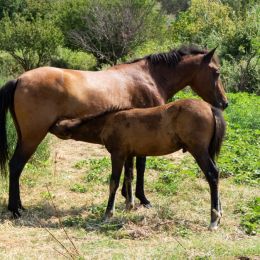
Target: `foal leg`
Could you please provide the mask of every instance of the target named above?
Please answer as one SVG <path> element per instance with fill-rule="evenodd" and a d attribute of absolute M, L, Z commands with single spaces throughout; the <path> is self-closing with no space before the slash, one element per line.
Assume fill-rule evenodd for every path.
<path fill-rule="evenodd" d="M 214 163 L 207 152 L 204 153 L 199 155 L 194 156 L 196 160 L 202 171 L 203 171 L 208 182 L 210 187 L 211 201 L 211 220 L 209 228 L 210 230 L 214 230 L 217 229 L 219 223 L 222 216 L 221 202 L 220 201 L 218 184 L 219 186 L 219 172 Z"/>
<path fill-rule="evenodd" d="M 112 172 L 110 180 L 110 192 L 107 206 L 105 214 L 105 219 L 108 219 L 113 216 L 115 205 L 115 198 L 116 192 L 118 188 L 121 174 L 125 159 L 121 156 L 113 155 L 112 153 L 111 157 L 112 165 Z"/>
<path fill-rule="evenodd" d="M 139 199 L 141 204 L 147 208 L 150 208 L 151 206 L 150 202 L 146 197 L 144 191 L 144 175 L 146 163 L 146 157 L 136 157 L 136 166 L 137 174 L 136 185 L 136 189 L 135 196 Z"/>
<path fill-rule="evenodd" d="M 132 188 L 133 172 L 133 157 L 128 157 L 125 163 L 125 175 L 124 182 L 126 194 L 126 210 L 131 210 L 134 206 L 134 200 L 132 192 Z"/>

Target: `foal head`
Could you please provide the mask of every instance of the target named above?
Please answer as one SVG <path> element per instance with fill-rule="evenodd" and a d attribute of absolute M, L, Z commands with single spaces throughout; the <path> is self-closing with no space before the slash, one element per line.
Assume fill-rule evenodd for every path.
<path fill-rule="evenodd" d="M 216 107 L 221 109 L 225 109 L 228 105 L 227 97 L 226 97 L 224 89 L 220 77 L 220 67 L 219 63 L 217 59 L 214 55 L 216 48 L 206 53 L 201 55 L 197 59 L 198 68 L 194 74 L 190 83 L 191 88 L 200 96 L 206 101 Z"/>

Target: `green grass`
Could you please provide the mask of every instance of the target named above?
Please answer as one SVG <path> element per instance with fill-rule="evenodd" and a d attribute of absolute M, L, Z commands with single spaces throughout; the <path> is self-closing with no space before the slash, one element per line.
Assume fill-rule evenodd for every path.
<path fill-rule="evenodd" d="M 104 184 L 109 182 L 109 177 L 107 173 L 111 171 L 111 165 L 110 158 L 104 157 L 100 159 L 89 159 L 80 161 L 75 164 L 74 167 L 78 169 L 85 169 L 86 173 L 84 178 L 84 182 L 87 183 L 93 182 L 98 183 Z"/>
<path fill-rule="evenodd" d="M 241 205 L 238 211 L 239 212 L 241 213 L 241 226 L 246 233 L 250 235 L 254 235 L 259 234 L 260 230 L 260 197 L 256 197 L 245 205 Z"/>
<path fill-rule="evenodd" d="M 258 185 L 260 180 L 260 162 L 259 158 L 260 140 L 260 97 L 253 94 L 243 93 L 228 93 L 229 107 L 225 110 L 224 115 L 227 122 L 227 131 L 220 155 L 218 159 L 218 166 L 220 169 L 222 177 L 234 176 L 234 181 L 239 184 L 243 184 Z M 188 91 L 189 92 L 181 92 L 176 95 L 175 99 L 195 97 L 193 93 Z"/>

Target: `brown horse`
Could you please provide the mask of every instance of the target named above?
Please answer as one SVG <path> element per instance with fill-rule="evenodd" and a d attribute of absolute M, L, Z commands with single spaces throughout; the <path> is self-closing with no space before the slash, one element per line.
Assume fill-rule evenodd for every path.
<path fill-rule="evenodd" d="M 214 162 L 215 155 L 219 153 L 225 130 L 225 122 L 220 111 L 203 101 L 188 99 L 186 100 L 181 100 L 157 107 L 144 109 L 134 109 L 102 115 L 98 117 L 67 120 L 63 120 L 57 123 L 51 128 L 51 132 L 63 139 L 71 138 L 77 140 L 81 140 L 94 143 L 103 144 L 111 154 L 112 168 L 112 173 L 110 183 L 110 193 L 107 207 L 105 215 L 108 218 L 113 216 L 115 196 L 119 183 L 122 168 L 127 158 L 135 156 L 152 156 L 169 154 L 181 149 L 185 151 L 189 151 L 196 160 L 202 171 L 203 171 L 210 186 L 211 194 L 211 220 L 210 229 L 216 229 L 222 214 L 218 188 L 219 174 Z M 133 201 L 131 185 L 132 180 L 130 175 L 126 173 L 127 208 L 133 208 Z"/>
<path fill-rule="evenodd" d="M 73 118 L 93 114 L 97 114 L 116 106 L 121 109 L 136 107 L 151 107 L 163 104 L 178 91 L 188 85 L 200 96 L 205 100 L 219 108 L 225 108 L 228 104 L 219 75 L 219 65 L 217 59 L 213 56 L 215 49 L 209 52 L 191 48 L 181 48 L 177 50 L 173 50 L 167 53 L 153 54 L 126 64 L 117 65 L 105 71 L 92 72 L 70 70 L 47 67 L 43 67 L 26 72 L 16 79 L 7 83 L 0 91 L 0 164 L 2 173 L 4 175 L 8 158 L 7 138 L 5 126 L 6 122 L 6 111 L 10 110 L 15 123 L 18 136 L 17 146 L 9 164 L 10 177 L 8 209 L 12 212 L 14 217 L 20 217 L 19 209 L 23 209 L 20 198 L 19 179 L 24 166 L 48 132 L 51 125 L 61 118 Z M 142 189 L 136 192 L 145 203 L 145 197 Z M 144 164 L 141 164 L 140 171 L 144 171 Z M 138 180 L 142 184 L 142 178 Z"/>

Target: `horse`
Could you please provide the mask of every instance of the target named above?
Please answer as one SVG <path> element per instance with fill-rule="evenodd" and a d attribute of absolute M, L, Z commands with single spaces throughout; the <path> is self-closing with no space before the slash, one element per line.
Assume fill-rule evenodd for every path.
<path fill-rule="evenodd" d="M 207 51 L 192 47 L 183 47 L 166 53 L 152 54 L 130 62 L 114 66 L 104 71 L 80 71 L 49 67 L 42 67 L 25 72 L 16 79 L 8 82 L 0 89 L 0 159 L 1 175 L 6 176 L 7 161 L 9 161 L 9 196 L 8 207 L 14 218 L 21 217 L 20 210 L 24 209 L 21 202 L 20 195 L 19 181 L 23 168 L 38 146 L 47 134 L 51 126 L 60 118 L 73 118 L 100 113 L 116 106 L 121 109 L 152 107 L 164 104 L 177 92 L 188 85 L 200 96 L 206 101 L 217 107 L 224 109 L 228 104 L 224 89 L 219 76 L 219 63 L 217 58 L 214 54 L 215 50 Z M 16 147 L 10 161 L 9 158 L 6 129 L 6 112 L 10 110 L 16 129 L 18 138 Z M 137 159 L 137 169 L 142 173 L 138 174 L 136 195 L 144 205 L 149 203 L 144 194 L 143 187 L 143 175 L 145 168 L 145 159 Z"/>
<path fill-rule="evenodd" d="M 222 215 L 221 204 L 218 191 L 219 173 L 214 161 L 215 155 L 219 154 L 225 131 L 225 122 L 221 112 L 204 101 L 189 99 L 185 99 L 170 103 L 166 105 L 150 108 L 139 108 L 116 112 L 109 112 L 96 116 L 59 121 L 51 128 L 51 132 L 63 139 L 70 139 L 81 140 L 94 143 L 103 144 L 111 155 L 112 169 L 112 173 L 110 181 L 110 191 L 109 198 L 105 215 L 106 219 L 113 216 L 115 204 L 115 197 L 119 182 L 123 166 L 127 159 L 136 156 L 154 156 L 163 155 L 175 152 L 181 149 L 190 152 L 205 175 L 210 187 L 211 195 L 211 218 L 210 229 L 216 229 Z M 133 208 L 134 204 L 131 185 L 132 180 L 130 172 L 126 172 L 126 208 L 129 209 Z"/>

